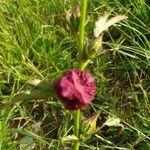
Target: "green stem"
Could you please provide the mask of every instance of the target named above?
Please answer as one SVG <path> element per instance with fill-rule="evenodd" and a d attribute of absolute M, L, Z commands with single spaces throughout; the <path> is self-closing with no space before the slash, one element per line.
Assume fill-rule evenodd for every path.
<path fill-rule="evenodd" d="M 90 61 L 90 59 L 87 59 L 87 60 L 81 63 L 80 71 L 81 70 L 85 70 L 85 69 L 89 63 Z"/>
<path fill-rule="evenodd" d="M 79 136 L 77 135 L 79 135 L 79 131 L 80 117 L 80 110 L 79 109 L 75 111 L 74 114 L 74 128 L 75 130 L 74 131 L 75 135 Z"/>
<path fill-rule="evenodd" d="M 79 40 L 78 38 L 79 46 L 79 54 L 80 64 L 82 61 L 83 54 L 84 44 L 84 34 L 85 30 L 86 18 L 86 14 L 87 4 L 87 0 L 82 0 L 81 9 L 81 15 L 79 29 Z"/>
<path fill-rule="evenodd" d="M 79 109 L 75 111 L 74 114 L 74 133 L 79 139 L 79 135 L 80 121 L 80 109 Z M 79 150 L 79 146 L 80 144 L 78 139 L 74 144 L 73 146 L 74 150 Z"/>
<path fill-rule="evenodd" d="M 85 68 L 86 67 L 82 65 L 83 61 L 83 57 L 84 43 L 84 34 L 85 30 L 86 18 L 87 0 L 82 0 L 81 9 L 81 15 L 79 29 L 79 35 L 78 42 L 79 46 L 78 44 L 79 52 L 79 66 L 80 64 L 79 68 L 80 70 L 84 70 Z M 80 143 L 79 139 L 80 134 L 79 130 L 80 132 L 80 109 L 79 109 L 75 111 L 74 114 L 74 135 L 78 137 L 78 140 L 74 143 L 73 148 L 73 150 L 79 150 Z"/>

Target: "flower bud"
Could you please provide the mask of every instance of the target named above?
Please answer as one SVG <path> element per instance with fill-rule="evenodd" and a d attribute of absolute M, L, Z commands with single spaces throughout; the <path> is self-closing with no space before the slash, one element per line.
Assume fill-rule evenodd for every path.
<path fill-rule="evenodd" d="M 73 69 L 65 72 L 64 74 L 58 81 L 54 83 L 54 88 L 60 99 L 63 103 L 66 109 L 70 110 L 74 110 L 83 108 L 86 105 L 90 104 L 92 100 L 93 100 L 96 93 L 96 87 L 95 80 L 90 73 L 84 71 L 76 70 L 78 69 Z"/>

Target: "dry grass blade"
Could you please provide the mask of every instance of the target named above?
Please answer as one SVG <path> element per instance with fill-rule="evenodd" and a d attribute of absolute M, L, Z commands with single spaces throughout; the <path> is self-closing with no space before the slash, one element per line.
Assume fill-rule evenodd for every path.
<path fill-rule="evenodd" d="M 104 31 L 109 27 L 112 25 L 113 25 L 118 22 L 121 22 L 119 21 L 129 18 L 127 16 L 123 15 L 119 15 L 112 18 L 107 21 L 108 17 L 109 17 L 110 13 L 106 13 L 105 15 L 101 16 L 98 20 L 97 22 L 96 20 L 94 31 L 94 36 L 97 37 Z"/>
<path fill-rule="evenodd" d="M 116 23 L 128 18 L 127 16 L 123 15 L 120 15 L 116 16 L 110 19 L 106 22 L 106 28 L 110 27 L 110 26 L 115 24 Z"/>
<path fill-rule="evenodd" d="M 108 18 L 110 14 L 111 13 L 106 13 L 98 19 L 99 20 L 95 22 L 94 35 L 96 37 L 98 37 L 105 29 L 106 23 Z"/>

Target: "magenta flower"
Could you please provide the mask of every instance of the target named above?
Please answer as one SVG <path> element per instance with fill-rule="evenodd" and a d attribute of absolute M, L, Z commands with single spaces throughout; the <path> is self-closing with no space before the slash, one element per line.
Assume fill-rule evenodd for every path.
<path fill-rule="evenodd" d="M 90 73 L 84 71 L 76 70 L 78 69 L 73 69 L 65 72 L 63 76 L 56 82 L 55 81 L 54 87 L 60 99 L 64 104 L 65 108 L 69 110 L 81 109 L 82 108 L 86 105 L 91 103 L 92 99 L 93 100 L 96 93 L 96 87 L 95 80 Z"/>

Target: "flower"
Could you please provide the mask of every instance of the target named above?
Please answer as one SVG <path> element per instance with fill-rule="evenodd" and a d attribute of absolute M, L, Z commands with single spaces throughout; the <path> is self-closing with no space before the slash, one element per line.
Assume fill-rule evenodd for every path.
<path fill-rule="evenodd" d="M 94 77 L 88 72 L 82 71 L 76 69 L 73 69 L 66 71 L 62 77 L 57 81 L 54 84 L 54 88 L 60 99 L 64 104 L 65 108 L 69 110 L 74 110 L 83 108 L 86 105 L 90 104 L 93 99 L 94 99 L 96 92 L 96 86 Z"/>

